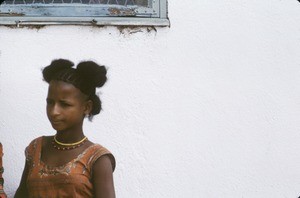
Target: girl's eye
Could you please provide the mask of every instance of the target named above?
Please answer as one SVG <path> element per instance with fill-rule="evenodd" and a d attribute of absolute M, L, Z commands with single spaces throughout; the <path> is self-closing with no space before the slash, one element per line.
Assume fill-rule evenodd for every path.
<path fill-rule="evenodd" d="M 70 104 L 63 102 L 62 101 L 61 106 L 65 107 L 72 106 Z"/>
<path fill-rule="evenodd" d="M 46 100 L 47 104 L 48 105 L 54 104 L 53 103 L 53 101 L 48 99 Z"/>

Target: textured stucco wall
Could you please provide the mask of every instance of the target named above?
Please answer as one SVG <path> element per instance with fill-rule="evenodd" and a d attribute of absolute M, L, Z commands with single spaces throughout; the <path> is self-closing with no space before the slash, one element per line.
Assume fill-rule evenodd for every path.
<path fill-rule="evenodd" d="M 114 153 L 117 160 L 117 168 L 114 174 L 117 196 L 125 198 L 193 198 L 204 197 L 287 198 L 300 196 L 299 149 L 300 129 L 300 3 L 296 0 L 285 1 L 279 0 L 200 0 L 187 1 L 171 0 L 169 4 L 169 16 L 171 20 L 171 28 L 158 28 L 157 32 L 144 29 L 118 31 L 115 27 L 96 28 L 92 27 L 70 26 L 59 27 L 53 26 L 38 29 L 0 27 L 0 140 L 4 145 L 5 189 L 11 198 L 18 185 L 25 160 L 23 152 L 26 146 L 34 137 L 54 134 L 45 114 L 45 101 L 47 86 L 41 79 L 41 68 L 55 58 L 68 58 L 76 62 L 85 59 L 92 59 L 108 66 L 109 81 L 100 91 L 104 110 L 92 123 L 86 122 L 85 131 L 89 138 L 106 146 Z"/>

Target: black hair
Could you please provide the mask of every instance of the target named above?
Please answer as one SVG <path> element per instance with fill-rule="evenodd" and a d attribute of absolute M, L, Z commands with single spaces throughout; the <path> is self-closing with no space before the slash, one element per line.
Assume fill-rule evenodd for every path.
<path fill-rule="evenodd" d="M 69 83 L 73 85 L 77 88 L 84 94 L 93 102 L 93 106 L 89 116 L 89 120 L 92 120 L 92 116 L 99 114 L 101 110 L 101 102 L 100 98 L 96 94 L 96 88 L 102 87 L 105 83 L 107 79 L 106 75 L 107 71 L 105 66 L 99 65 L 92 61 L 84 61 L 79 63 L 76 68 L 73 69 L 74 63 L 68 60 L 64 59 L 57 59 L 52 61 L 50 65 L 45 67 L 42 72 L 43 73 L 43 77 L 46 82 L 50 83 L 51 80 L 58 80 L 63 81 Z"/>

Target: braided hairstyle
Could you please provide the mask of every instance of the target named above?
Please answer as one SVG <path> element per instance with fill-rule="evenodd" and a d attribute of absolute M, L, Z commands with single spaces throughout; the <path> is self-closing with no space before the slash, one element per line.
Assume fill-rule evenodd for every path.
<path fill-rule="evenodd" d="M 100 98 L 96 94 L 96 88 L 102 87 L 105 83 L 107 79 L 106 75 L 107 71 L 105 67 L 98 64 L 92 61 L 84 61 L 79 63 L 76 68 L 77 69 L 73 68 L 74 63 L 68 60 L 64 59 L 58 59 L 52 61 L 50 65 L 44 68 L 42 72 L 44 80 L 48 83 L 52 80 L 58 80 L 66 82 L 72 84 L 88 97 L 88 99 L 92 101 L 93 105 L 92 109 L 89 116 L 89 120 L 92 120 L 93 116 L 99 114 L 101 110 L 101 102 Z"/>

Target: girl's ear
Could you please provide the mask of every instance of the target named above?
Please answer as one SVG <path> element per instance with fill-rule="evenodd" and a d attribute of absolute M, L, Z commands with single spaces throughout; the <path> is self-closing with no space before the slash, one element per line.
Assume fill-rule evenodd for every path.
<path fill-rule="evenodd" d="M 93 106 L 93 102 L 91 100 L 88 100 L 87 102 L 86 100 L 84 113 L 86 116 L 89 116 L 92 110 Z"/>

